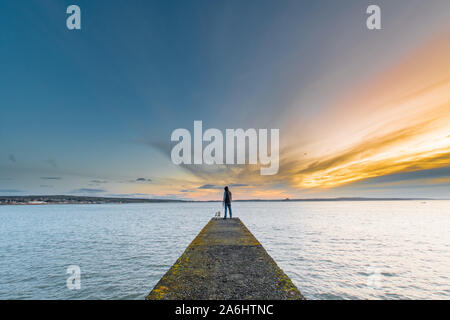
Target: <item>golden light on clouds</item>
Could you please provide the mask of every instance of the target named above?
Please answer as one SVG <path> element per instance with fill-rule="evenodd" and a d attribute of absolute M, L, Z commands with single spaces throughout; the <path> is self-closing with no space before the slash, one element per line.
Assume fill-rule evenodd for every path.
<path fill-rule="evenodd" d="M 384 72 L 372 82 L 361 87 L 362 94 L 358 94 L 337 103 L 330 116 L 324 115 L 324 121 L 321 125 L 323 132 L 320 139 L 309 145 L 308 153 L 313 154 L 308 159 L 290 162 L 286 172 L 292 175 L 291 183 L 298 188 L 330 188 L 370 178 L 396 173 L 438 168 L 450 166 L 450 36 L 447 34 L 421 48 L 400 64 Z M 295 157 L 295 147 L 291 147 L 290 157 Z M 300 151 L 296 157 L 302 158 Z"/>
<path fill-rule="evenodd" d="M 298 195 L 311 194 L 368 179 L 393 174 L 448 167 L 450 163 L 450 33 L 444 33 L 420 47 L 365 82 L 347 89 L 341 97 L 329 105 L 305 127 L 298 128 L 296 124 L 304 119 L 296 115 L 301 108 L 301 103 L 289 110 L 291 125 L 281 129 L 280 169 L 278 175 L 261 177 L 258 165 L 184 167 L 183 173 L 173 180 L 162 181 L 156 186 L 148 186 L 132 192 L 146 192 L 154 195 L 175 194 L 181 197 L 201 200 L 220 199 L 223 185 L 234 185 L 240 199 L 261 198 L 284 198 Z M 435 183 L 445 183 L 449 181 L 445 176 Z M 432 183 L 431 179 L 421 179 L 422 184 Z"/>

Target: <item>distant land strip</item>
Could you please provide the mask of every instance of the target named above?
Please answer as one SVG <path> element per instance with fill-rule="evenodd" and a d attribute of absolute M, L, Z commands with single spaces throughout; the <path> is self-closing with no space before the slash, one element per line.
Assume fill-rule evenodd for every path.
<path fill-rule="evenodd" d="M 47 204 L 105 204 L 112 203 L 116 204 L 139 203 L 179 203 L 202 202 L 220 202 L 220 200 L 196 200 L 174 199 L 163 199 L 129 198 L 80 196 L 66 195 L 30 195 L 28 196 L 0 196 L 0 205 L 21 205 L 28 204 L 32 205 Z M 316 198 L 294 199 L 258 199 L 234 200 L 234 202 L 303 202 L 326 201 L 396 201 L 419 200 L 439 200 L 441 199 L 425 198 L 377 198 L 355 197 L 342 197 L 340 198 Z"/>

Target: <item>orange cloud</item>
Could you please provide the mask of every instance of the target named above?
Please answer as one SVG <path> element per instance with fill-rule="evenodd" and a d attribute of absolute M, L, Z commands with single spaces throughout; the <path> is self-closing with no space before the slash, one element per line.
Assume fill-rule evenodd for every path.
<path fill-rule="evenodd" d="M 375 77 L 358 87 L 348 88 L 348 93 L 331 105 L 306 128 L 298 129 L 296 123 L 295 110 L 291 110 L 292 126 L 281 130 L 280 170 L 278 174 L 273 176 L 261 176 L 258 165 L 206 167 L 186 166 L 183 175 L 176 180 L 166 180 L 156 186 L 146 186 L 144 191 L 154 194 L 178 194 L 187 198 L 204 199 L 220 199 L 221 190 L 211 190 L 199 189 L 203 184 L 225 185 L 233 183 L 245 183 L 250 187 L 240 188 L 238 193 L 240 198 L 279 198 L 290 197 L 289 192 L 302 191 L 311 193 L 315 190 L 329 189 L 367 179 L 397 173 L 431 169 L 450 166 L 450 31 L 438 36 L 413 52 L 398 63 L 381 72 Z M 143 190 L 133 190 L 133 192 L 143 192 Z"/>
<path fill-rule="evenodd" d="M 329 114 L 325 114 L 316 124 L 323 131 L 309 139 L 314 141 L 307 146 L 290 145 L 285 163 L 284 174 L 295 187 L 302 188 L 330 188 L 366 179 L 394 173 L 437 168 L 450 165 L 450 89 L 450 34 L 447 33 L 427 44 L 398 65 L 379 75 L 376 79 L 353 90 L 358 93 L 349 98 L 338 101 Z M 303 157 L 303 152 L 295 151 L 308 149 L 308 158 Z M 299 160 L 290 160 L 295 157 Z"/>

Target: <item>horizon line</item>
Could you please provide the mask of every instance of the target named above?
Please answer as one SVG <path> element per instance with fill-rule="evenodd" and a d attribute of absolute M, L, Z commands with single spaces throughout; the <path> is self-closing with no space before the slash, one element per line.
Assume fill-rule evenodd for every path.
<path fill-rule="evenodd" d="M 96 200 L 110 200 L 121 201 L 119 200 L 138 202 L 138 201 L 153 202 L 222 202 L 222 200 L 206 200 L 184 199 L 177 199 L 171 198 L 167 199 L 163 198 L 140 198 L 124 197 L 102 196 L 82 196 L 67 194 L 56 194 L 54 195 L 14 195 L 8 196 L 4 195 L 0 195 L 0 200 L 3 199 L 18 200 L 22 198 L 41 198 L 41 200 L 49 200 L 57 198 L 66 197 L 72 198 L 72 200 L 78 198 L 82 201 L 83 199 Z M 268 199 L 241 199 L 233 200 L 233 202 L 286 202 L 293 201 L 291 202 L 312 201 L 393 201 L 422 200 L 450 200 L 450 199 L 446 198 L 413 197 L 321 197 L 317 198 L 290 198 Z M 33 201 L 33 199 L 28 199 L 28 201 Z"/>

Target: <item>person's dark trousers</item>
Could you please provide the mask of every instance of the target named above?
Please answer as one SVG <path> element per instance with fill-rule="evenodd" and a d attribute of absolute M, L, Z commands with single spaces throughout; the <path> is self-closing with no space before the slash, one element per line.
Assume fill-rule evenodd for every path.
<path fill-rule="evenodd" d="M 225 208 L 224 219 L 226 219 L 227 215 L 227 207 L 229 210 L 229 214 L 231 219 L 232 217 L 231 203 L 225 203 Z"/>

